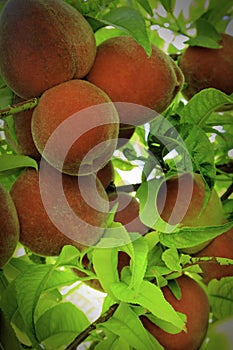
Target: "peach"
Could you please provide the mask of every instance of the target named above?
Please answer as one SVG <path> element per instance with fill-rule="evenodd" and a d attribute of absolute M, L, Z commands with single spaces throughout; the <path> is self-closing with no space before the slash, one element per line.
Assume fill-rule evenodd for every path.
<path fill-rule="evenodd" d="M 215 49 L 196 46 L 189 46 L 182 55 L 180 60 L 179 65 L 184 75 L 187 86 L 182 92 L 188 100 L 198 92 L 206 88 L 216 88 L 229 95 L 233 93 L 233 59 L 232 61 L 233 53 L 233 36 L 228 34 L 222 33 L 219 43 L 222 47 Z"/>
<path fill-rule="evenodd" d="M 140 125 L 152 120 L 156 117 L 156 112 L 161 113 L 170 105 L 176 95 L 180 90 L 183 84 L 183 75 L 179 68 L 168 55 L 156 46 L 152 45 L 152 53 L 149 58 L 144 50 L 132 37 L 126 36 L 118 36 L 106 40 L 97 47 L 97 52 L 95 62 L 87 76 L 87 80 L 99 87 L 107 93 L 113 102 L 120 103 L 117 107 L 119 114 L 121 124 Z M 147 108 L 140 108 L 134 105 L 143 106 Z M 154 112 L 147 110 L 151 108 Z"/>
<path fill-rule="evenodd" d="M 2 268 L 10 259 L 13 255 L 17 245 L 19 238 L 19 222 L 17 213 L 15 205 L 9 192 L 0 184 L 0 268 Z"/>
<path fill-rule="evenodd" d="M 65 2 L 60 0 L 9 0 L 3 8 L 0 19 L 0 49 L 1 53 L 0 62 L 0 71 L 3 78 L 9 87 L 19 96 L 26 99 L 39 96 L 47 89 L 73 78 L 82 78 L 87 74 L 94 62 L 96 51 L 96 46 L 94 34 L 89 24 L 86 20 L 76 9 Z"/>
<path fill-rule="evenodd" d="M 11 192 L 18 214 L 20 225 L 20 242 L 36 254 L 43 256 L 47 256 L 58 255 L 64 245 L 70 244 L 82 249 L 86 246 L 93 245 L 98 241 L 103 233 L 109 206 L 106 193 L 100 181 L 97 181 L 95 175 L 82 176 L 80 185 L 78 178 L 60 173 L 53 167 L 46 165 L 39 173 L 34 169 L 28 168 L 19 176 L 13 185 Z M 60 191 L 58 185 L 61 182 L 62 189 Z M 60 192 L 64 192 L 64 196 Z M 100 201 L 100 197 L 104 199 Z"/>
<path fill-rule="evenodd" d="M 107 164 L 116 148 L 119 129 L 119 119 L 115 108 L 108 96 L 100 89 L 94 85 L 86 81 L 78 79 L 74 79 L 56 86 L 43 93 L 33 113 L 32 120 L 32 134 L 35 145 L 43 157 L 53 166 L 67 174 L 74 175 L 85 175 L 97 171 Z"/>

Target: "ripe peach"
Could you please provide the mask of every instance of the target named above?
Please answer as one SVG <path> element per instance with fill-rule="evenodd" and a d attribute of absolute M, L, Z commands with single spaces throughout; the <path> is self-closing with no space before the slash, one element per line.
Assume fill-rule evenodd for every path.
<path fill-rule="evenodd" d="M 158 211 L 163 220 L 173 225 L 178 224 L 182 226 L 196 227 L 216 225 L 221 225 L 223 222 L 223 211 L 221 202 L 216 191 L 212 190 L 209 201 L 201 214 L 201 212 L 204 202 L 205 190 L 203 180 L 199 174 L 185 173 L 179 176 L 173 176 L 164 182 L 162 184 L 158 192 L 157 203 Z M 203 248 L 208 243 L 203 243 L 205 244 L 194 248 L 186 249 L 185 252 L 194 253 Z"/>
<path fill-rule="evenodd" d="M 65 173 L 72 175 L 84 175 L 97 171 L 105 165 L 110 159 L 113 153 L 116 148 L 119 129 L 118 115 L 114 106 L 109 98 L 102 90 L 90 83 L 84 80 L 74 79 L 56 86 L 43 93 L 33 113 L 32 120 L 32 133 L 34 142 L 38 150 L 49 163 Z"/>
<path fill-rule="evenodd" d="M 114 221 L 119 222 L 130 232 L 138 232 L 143 235 L 149 230 L 141 221 L 139 215 L 139 203 L 136 198 L 125 192 L 112 192 L 108 194 L 110 205 L 110 210 L 117 204 L 118 206 L 114 217 Z"/>
<path fill-rule="evenodd" d="M 16 248 L 19 238 L 19 222 L 17 212 L 14 203 L 10 194 L 1 184 L 0 186 L 0 268 L 2 268 L 9 260 L 12 256 Z"/>
<path fill-rule="evenodd" d="M 44 256 L 57 255 L 59 254 L 63 246 L 69 244 L 74 245 L 81 249 L 86 246 L 95 244 L 99 239 L 103 233 L 109 207 L 106 193 L 102 185 L 94 175 L 82 176 L 81 183 L 81 188 L 77 177 L 62 174 L 48 164 L 42 174 L 34 169 L 28 168 L 18 177 L 11 190 L 11 194 L 15 204 L 18 213 L 20 225 L 20 242 L 36 254 Z M 61 182 L 64 197 L 60 191 L 58 185 Z M 100 201 L 100 196 L 105 199 Z M 96 195 L 95 187 L 98 192 Z"/>
<path fill-rule="evenodd" d="M 219 257 L 233 259 L 233 229 L 230 230 L 218 236 L 208 245 L 194 256 L 198 257 Z M 233 276 L 233 265 L 221 265 L 216 262 L 200 262 L 199 265 L 203 271 L 202 275 L 204 283 L 208 284 L 211 279 L 220 279 L 227 276 Z"/>
<path fill-rule="evenodd" d="M 40 96 L 46 89 L 73 78 L 82 78 L 88 73 L 94 61 L 96 53 L 96 45 L 94 35 L 92 29 L 84 17 L 75 9 L 64 1 L 56 0 L 9 0 L 2 11 L 0 19 L 0 49 L 1 53 L 0 62 L 0 71 L 3 78 L 10 88 L 18 95 L 26 99 L 31 97 Z"/>
<path fill-rule="evenodd" d="M 182 86 L 183 82 L 183 76 L 178 66 L 172 62 L 172 59 L 156 46 L 152 45 L 152 53 L 150 57 L 147 56 L 144 50 L 132 37 L 126 36 L 119 36 L 106 40 L 97 47 L 97 52 L 95 62 L 87 76 L 87 80 L 99 87 L 107 93 L 113 102 L 121 102 L 117 106 L 121 124 L 140 125 L 145 123 L 155 118 L 156 114 L 137 107 L 135 104 L 143 106 L 153 110 L 159 113 L 163 112 L 170 104 Z"/>
<path fill-rule="evenodd" d="M 220 42 L 221 48 L 214 49 L 196 46 L 189 46 L 182 55 L 180 60 L 179 65 L 184 75 L 187 86 L 182 92 L 187 99 L 190 99 L 195 94 L 205 88 L 215 88 L 220 90 L 229 95 L 233 93 L 233 59 L 232 61 L 233 53 L 233 36 L 223 33 L 222 33 Z"/>
<path fill-rule="evenodd" d="M 181 290 L 182 295 L 180 300 L 178 300 L 167 286 L 162 288 L 165 299 L 173 306 L 176 311 L 186 314 L 187 318 L 186 329 L 187 327 L 187 334 L 185 331 L 175 334 L 171 334 L 166 332 L 157 326 L 144 315 L 140 317 L 144 326 L 160 343 L 167 350 L 198 350 L 202 343 L 206 334 L 208 326 L 209 314 L 210 309 L 207 295 L 197 282 L 187 276 L 183 275 L 176 280 Z"/>

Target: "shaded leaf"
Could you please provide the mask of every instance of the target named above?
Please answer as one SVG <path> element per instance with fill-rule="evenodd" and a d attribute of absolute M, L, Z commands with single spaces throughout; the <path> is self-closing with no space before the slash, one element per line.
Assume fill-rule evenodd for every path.
<path fill-rule="evenodd" d="M 147 13 L 151 16 L 153 16 L 153 11 L 150 4 L 148 0 L 137 0 L 137 1 Z"/>
<path fill-rule="evenodd" d="M 162 0 L 160 1 L 163 6 L 167 12 L 169 12 L 173 13 L 175 5 L 175 2 L 177 1 L 171 0 Z"/>
<path fill-rule="evenodd" d="M 51 266 L 47 265 L 31 265 L 23 274 L 18 276 L 15 281 L 16 292 L 17 298 L 17 302 L 19 309 L 19 311 L 27 328 L 30 333 L 34 334 L 34 312 L 42 291 L 43 291 L 44 287 L 49 275 L 51 270 Z"/>
<path fill-rule="evenodd" d="M 196 21 L 196 25 L 197 33 L 196 37 L 189 39 L 186 43 L 191 46 L 198 46 L 216 49 L 221 47 L 221 45 L 217 42 L 220 38 L 220 36 L 213 25 L 205 19 L 201 18 L 200 18 Z"/>

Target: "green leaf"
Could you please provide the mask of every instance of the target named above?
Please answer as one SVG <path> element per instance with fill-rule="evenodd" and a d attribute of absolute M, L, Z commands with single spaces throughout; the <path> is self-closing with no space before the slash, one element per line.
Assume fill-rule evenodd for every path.
<path fill-rule="evenodd" d="M 213 147 L 207 135 L 199 126 L 190 124 L 181 124 L 180 129 L 180 135 L 185 142 L 188 152 L 188 156 L 192 160 L 193 168 L 193 172 L 199 172 L 200 174 L 205 180 L 208 185 L 208 187 L 205 183 L 206 195 L 206 199 L 208 194 L 208 190 L 213 188 L 216 171 L 214 160 L 214 156 L 215 156 L 214 152 Z M 205 152 L 202 151 L 205 150 Z"/>
<path fill-rule="evenodd" d="M 233 220 L 233 199 L 229 199 L 223 202 L 223 209 L 225 217 L 230 221 L 231 220 Z"/>
<path fill-rule="evenodd" d="M 175 232 L 169 233 L 165 233 L 161 232 L 159 236 L 161 243 L 167 247 L 181 249 L 194 247 L 200 244 L 208 241 L 227 231 L 233 227 L 233 222 L 232 222 L 217 226 L 193 227 L 185 227 L 180 229 Z"/>
<path fill-rule="evenodd" d="M 160 0 L 160 1 L 162 5 L 165 9 L 168 12 L 173 13 L 176 1 L 172 0 Z"/>
<path fill-rule="evenodd" d="M 45 286 L 45 284 L 51 271 L 51 266 L 47 265 L 31 265 L 23 274 L 18 276 L 15 281 L 15 284 L 17 296 L 17 301 L 20 313 L 27 328 L 30 333 L 34 334 L 34 312 L 41 294 Z"/>
<path fill-rule="evenodd" d="M 153 11 L 151 6 L 150 5 L 149 1 L 147 0 L 137 0 L 137 1 L 147 13 L 151 16 L 153 16 Z"/>
<path fill-rule="evenodd" d="M 3 268 L 4 273 L 8 280 L 11 281 L 13 280 L 19 275 L 23 272 L 27 270 L 28 266 L 32 264 L 32 262 L 24 256 L 16 258 L 14 257 L 10 259 L 10 260 Z"/>
<path fill-rule="evenodd" d="M 0 109 L 7 107 L 12 104 L 14 96 L 13 92 L 10 89 L 5 83 L 0 75 Z M 2 5 L 0 3 L 0 11 Z"/>
<path fill-rule="evenodd" d="M 162 255 L 162 259 L 168 268 L 173 271 L 181 271 L 180 260 L 179 255 L 177 249 L 173 248 L 171 248 L 165 250 Z"/>
<path fill-rule="evenodd" d="M 213 313 L 216 318 L 220 319 L 226 317 L 230 315 L 233 315 L 233 278 L 232 276 L 230 277 L 225 277 L 220 280 L 216 280 L 216 279 L 210 281 L 208 285 L 208 293 L 210 300 L 211 308 Z"/>
<path fill-rule="evenodd" d="M 217 49 L 221 47 L 221 45 L 219 45 L 218 40 L 220 39 L 220 35 L 216 30 L 214 26 L 204 18 L 199 18 L 196 22 L 196 24 L 197 34 L 195 38 L 190 39 L 185 43 L 191 46 L 198 46 L 210 48 Z"/>
<path fill-rule="evenodd" d="M 208 122 L 208 119 L 211 113 L 218 108 L 223 106 L 226 104 L 233 105 L 233 97 L 230 96 L 224 93 L 219 90 L 212 88 L 208 88 L 202 90 L 198 93 L 193 96 L 190 100 L 183 108 L 180 113 L 181 119 L 181 123 L 192 123 L 200 126 Z"/>
<path fill-rule="evenodd" d="M 122 349 L 127 350 L 131 350 L 129 343 L 125 340 L 113 333 L 105 330 L 105 333 L 107 333 L 102 341 L 101 340 L 97 346 L 95 346 L 95 350 L 118 350 Z"/>
<path fill-rule="evenodd" d="M 143 281 L 137 294 L 127 286 L 129 285 L 122 282 L 114 283 L 111 287 L 112 292 L 117 299 L 127 303 L 138 304 L 149 310 L 152 314 L 161 319 L 173 324 L 181 330 L 185 328 L 184 322 L 170 304 L 166 301 L 160 288 L 154 284 L 148 281 Z"/>
<path fill-rule="evenodd" d="M 58 288 L 71 285 L 72 284 L 76 282 L 77 282 L 77 277 L 72 271 L 68 270 L 53 270 L 51 274 L 49 279 L 44 287 L 44 291 L 52 290 Z"/>
<path fill-rule="evenodd" d="M 129 233 L 121 223 L 115 222 L 110 222 L 110 223 L 105 230 L 104 234 L 96 247 L 100 248 L 119 247 L 126 245 L 130 243 L 134 240 L 140 237 L 140 235 L 141 234 L 132 232 L 133 233 Z M 115 215 L 115 211 L 117 208 L 117 206 L 118 205 L 114 206 L 112 210 Z"/>
<path fill-rule="evenodd" d="M 131 280 L 129 286 L 129 287 L 133 289 L 137 292 L 139 290 L 140 286 L 145 274 L 147 266 L 147 257 L 149 249 L 147 242 L 141 237 L 140 238 L 132 242 L 133 252 L 133 254 L 131 254 L 131 269 L 132 273 Z"/>
<path fill-rule="evenodd" d="M 44 346 L 47 350 L 62 349 L 69 344 L 70 344 L 73 339 L 89 325 L 89 321 L 83 312 L 70 302 L 64 302 L 53 307 L 48 310 L 40 317 L 36 323 L 35 327 L 36 333 L 38 339 Z"/>
<path fill-rule="evenodd" d="M 117 269 L 118 257 L 118 253 L 117 248 L 113 247 L 114 248 L 99 248 L 97 247 L 93 249 L 92 258 L 93 266 L 100 283 L 106 293 L 107 293 L 114 299 L 115 299 L 111 292 L 111 291 L 110 287 L 112 283 L 120 281 L 119 280 L 119 278 Z"/>
<path fill-rule="evenodd" d="M 13 282 L 9 284 L 1 295 L 0 302 L 0 307 L 4 312 L 4 313 L 10 322 L 18 307 L 16 298 L 16 294 L 15 283 Z"/>
<path fill-rule="evenodd" d="M 121 303 L 111 318 L 106 322 L 101 326 L 103 326 L 120 337 L 126 342 L 133 348 L 137 350 L 145 350 L 152 349 L 157 350 L 162 350 L 163 348 L 156 340 L 155 338 L 151 337 L 144 327 L 136 314 L 130 307 L 130 306 L 124 303 Z"/>
<path fill-rule="evenodd" d="M 172 334 L 176 334 L 180 332 L 180 329 L 178 328 L 173 324 L 167 322 L 158 318 L 151 314 L 146 314 L 145 316 L 152 322 L 157 326 L 162 329 L 166 332 Z M 180 317 L 186 322 L 186 317 L 185 315 L 180 313 Z"/>
<path fill-rule="evenodd" d="M 18 306 L 16 294 L 15 282 L 13 280 L 13 282 L 9 284 L 5 290 L 1 295 L 0 304 L 0 306 L 4 313 L 6 317 L 12 325 L 15 331 L 20 342 L 21 342 L 26 345 L 30 346 L 32 343 L 36 342 L 34 331 L 29 330 L 27 325 L 24 321 L 23 317 L 20 312 L 18 308 Z"/>
<path fill-rule="evenodd" d="M 27 156 L 19 155 L 0 155 L 0 173 L 4 174 L 4 172 L 11 170 L 19 171 L 18 170 L 19 168 L 30 167 L 32 167 L 36 169 L 37 171 L 38 167 L 37 162 L 33 159 Z"/>
<path fill-rule="evenodd" d="M 146 28 L 144 19 L 140 12 L 133 8 L 123 6 L 118 8 L 113 9 L 104 16 L 101 20 L 104 24 L 113 26 L 125 32 L 129 35 L 133 37 L 145 50 L 148 56 L 152 53 L 152 48 L 150 44 Z"/>
<path fill-rule="evenodd" d="M 62 301 L 63 297 L 61 293 L 57 290 L 59 289 L 55 289 L 44 292 L 43 292 L 35 310 L 35 314 L 34 316 L 35 322 L 37 321 L 39 317 L 43 314 L 49 309 L 57 305 L 58 305 L 58 303 Z"/>
<path fill-rule="evenodd" d="M 152 250 L 155 246 L 158 242 L 159 244 L 159 233 L 156 231 L 152 231 L 148 232 L 144 237 L 144 241 L 145 239 L 149 247 L 149 250 Z"/>
<path fill-rule="evenodd" d="M 105 330 L 105 337 L 101 340 L 99 342 L 95 347 L 95 350 L 117 350 L 117 347 L 119 343 L 119 339 L 120 339 L 117 335 L 112 332 L 111 332 L 106 329 Z M 125 344 L 125 348 L 126 350 L 130 350 L 127 346 L 129 345 Z M 118 348 L 119 350 L 119 347 Z"/>
<path fill-rule="evenodd" d="M 56 267 L 68 265 L 72 264 L 77 262 L 77 260 L 80 255 L 80 251 L 75 247 L 70 245 L 67 245 L 63 247 L 61 252 L 57 260 L 55 265 Z"/>
<path fill-rule="evenodd" d="M 221 114 L 217 112 L 213 112 L 206 121 L 205 124 L 208 126 L 214 126 L 221 125 L 223 126 L 228 125 L 232 125 L 232 114 L 229 112 L 224 112 L 224 114 Z"/>
<path fill-rule="evenodd" d="M 133 165 L 131 162 L 123 160 L 124 159 L 114 157 L 112 160 L 113 166 L 114 164 L 114 169 L 117 168 L 123 171 L 129 171 L 135 168 L 136 166 L 137 165 Z"/>
<path fill-rule="evenodd" d="M 1 309 L 0 312 L 0 349 L 7 350 L 12 350 L 10 349 L 18 350 L 22 350 L 19 341 L 16 336 L 15 332 L 14 332 L 10 323 L 5 317 L 5 316 Z"/>
<path fill-rule="evenodd" d="M 146 146 L 147 145 L 146 140 L 146 136 L 145 127 L 143 126 L 136 126 L 133 138 L 135 135 L 144 146 Z"/>
<path fill-rule="evenodd" d="M 221 22 L 229 23 L 231 19 L 232 9 L 232 2 L 228 0 L 222 0 L 220 3 L 219 0 L 210 0 L 207 12 L 206 12 L 205 16 L 208 20 L 215 28 L 219 28 L 219 23 L 221 26 Z M 229 15 L 228 20 L 226 20 L 226 15 Z"/>
<path fill-rule="evenodd" d="M 155 205 L 158 192 L 160 186 L 164 179 L 154 179 L 146 182 L 143 182 L 137 191 L 136 195 L 140 201 L 140 218 L 143 223 L 147 226 L 163 232 L 170 232 L 175 230 L 176 226 L 170 225 L 166 222 L 161 219 L 156 205 Z"/>

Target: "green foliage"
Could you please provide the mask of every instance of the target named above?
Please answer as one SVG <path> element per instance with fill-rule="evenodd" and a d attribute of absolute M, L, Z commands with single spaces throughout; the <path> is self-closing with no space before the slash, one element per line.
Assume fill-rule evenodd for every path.
<path fill-rule="evenodd" d="M 74 305 L 63 300 L 61 292 L 61 288 L 71 285 L 78 280 L 75 275 L 68 270 L 64 270 L 64 267 L 74 263 L 79 255 L 78 249 L 66 245 L 54 264 L 35 264 L 24 257 L 14 258 L 5 266 L 3 272 L 9 278 L 1 295 L 0 306 L 9 321 L 12 323 L 17 335 L 22 343 L 37 348 L 42 344 L 51 350 L 55 345 L 57 349 L 63 349 L 75 338 L 76 334 L 80 332 L 88 326 L 89 322 L 84 313 Z"/>

